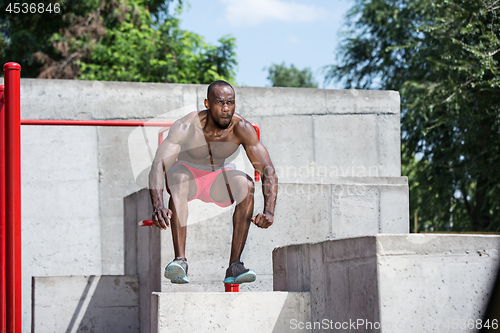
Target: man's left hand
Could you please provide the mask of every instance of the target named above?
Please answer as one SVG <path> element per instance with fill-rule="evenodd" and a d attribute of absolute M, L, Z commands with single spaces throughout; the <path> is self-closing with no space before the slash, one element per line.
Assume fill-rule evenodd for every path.
<path fill-rule="evenodd" d="M 273 224 L 273 222 L 274 216 L 268 213 L 260 213 L 256 216 L 251 218 L 251 222 L 255 224 L 257 226 L 261 228 L 267 228 Z"/>

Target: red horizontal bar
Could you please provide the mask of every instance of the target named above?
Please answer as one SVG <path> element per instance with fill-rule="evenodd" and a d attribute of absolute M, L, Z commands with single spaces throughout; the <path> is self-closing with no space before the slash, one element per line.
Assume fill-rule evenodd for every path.
<path fill-rule="evenodd" d="M 114 126 L 135 127 L 140 126 L 151 127 L 155 127 L 172 126 L 173 121 L 136 121 L 114 120 L 53 120 L 25 119 L 21 119 L 21 125 L 34 125 L 63 126 Z"/>
<path fill-rule="evenodd" d="M 166 127 L 170 128 L 174 122 L 172 121 L 138 121 L 116 120 L 57 120 L 21 119 L 21 125 L 29 125 L 68 126 L 97 126 L 136 127 L 140 126 L 149 127 Z M 255 129 L 257 133 L 258 138 L 260 141 L 260 130 L 257 125 L 252 123 L 252 125 Z M 159 145 L 163 140 L 163 133 L 167 130 L 161 130 L 159 134 Z M 260 176 L 255 170 L 255 181 L 260 181 Z"/>

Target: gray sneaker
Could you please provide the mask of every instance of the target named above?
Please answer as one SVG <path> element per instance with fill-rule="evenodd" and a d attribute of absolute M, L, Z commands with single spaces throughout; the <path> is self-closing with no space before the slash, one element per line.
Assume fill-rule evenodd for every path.
<path fill-rule="evenodd" d="M 244 263 L 238 260 L 232 262 L 226 272 L 226 276 L 223 282 L 227 284 L 238 284 L 252 282 L 256 281 L 256 273 L 252 270 L 245 268 Z"/>
<path fill-rule="evenodd" d="M 189 281 L 187 277 L 188 267 L 187 259 L 182 257 L 176 257 L 173 261 L 166 266 L 164 276 L 168 279 L 170 279 L 172 283 L 178 284 L 182 284 L 189 283 Z"/>

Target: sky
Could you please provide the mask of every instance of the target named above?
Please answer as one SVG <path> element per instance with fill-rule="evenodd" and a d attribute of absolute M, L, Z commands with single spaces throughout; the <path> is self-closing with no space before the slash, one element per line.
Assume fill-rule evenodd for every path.
<path fill-rule="evenodd" d="M 202 35 L 207 42 L 216 46 L 219 38 L 225 35 L 232 35 L 236 40 L 236 52 L 238 63 L 236 74 L 236 83 L 241 86 L 263 87 L 272 85 L 267 78 L 269 65 L 285 63 L 287 66 L 294 65 L 299 69 L 310 68 L 320 88 L 337 89 L 342 87 L 338 84 L 323 85 L 324 77 L 321 71 L 323 66 L 336 63 L 335 51 L 340 38 L 338 33 L 345 22 L 345 14 L 354 5 L 354 0 L 210 0 L 187 0 L 180 17 L 181 21 L 180 28 Z"/>

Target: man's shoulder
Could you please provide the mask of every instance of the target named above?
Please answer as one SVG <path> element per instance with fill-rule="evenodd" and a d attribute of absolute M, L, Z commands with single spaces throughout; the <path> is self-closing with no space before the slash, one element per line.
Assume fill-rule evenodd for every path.
<path fill-rule="evenodd" d="M 233 117 L 234 121 L 235 119 L 234 126 L 234 131 L 236 135 L 240 137 L 242 141 L 246 141 L 255 135 L 256 137 L 256 132 L 252 124 L 241 116 L 241 115 L 235 113 Z"/>
<path fill-rule="evenodd" d="M 206 117 L 206 110 L 202 111 L 194 111 L 189 113 L 181 118 L 180 118 L 174 122 L 171 128 L 171 130 L 190 130 L 188 129 L 194 126 L 199 125 L 200 125 L 201 120 L 205 117 Z"/>
<path fill-rule="evenodd" d="M 200 122 L 200 118 L 206 117 L 206 110 L 202 111 L 194 111 L 189 113 L 175 121 L 173 125 L 172 126 L 177 125 L 175 126 L 184 125 L 192 125 Z"/>
<path fill-rule="evenodd" d="M 170 141 L 178 143 L 182 143 L 186 138 L 190 136 L 190 131 L 194 130 L 194 126 L 200 126 L 200 120 L 203 116 L 203 111 L 193 111 L 175 121 L 170 128 L 169 135 Z"/>

